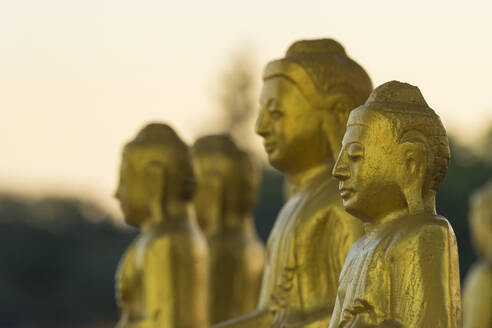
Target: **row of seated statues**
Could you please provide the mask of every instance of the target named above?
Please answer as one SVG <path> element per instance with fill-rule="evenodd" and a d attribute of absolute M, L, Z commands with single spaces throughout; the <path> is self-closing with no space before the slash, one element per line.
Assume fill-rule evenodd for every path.
<path fill-rule="evenodd" d="M 222 135 L 203 136 L 189 148 L 169 125 L 157 123 L 148 124 L 123 148 L 119 184 L 116 193 L 127 223 L 139 228 L 141 232 L 123 255 L 116 276 L 117 303 L 121 312 L 118 328 L 285 327 L 373 328 L 391 327 L 462 328 L 462 313 L 457 245 L 453 229 L 445 218 L 436 213 L 436 194 L 448 168 L 450 153 L 446 132 L 440 118 L 427 103 L 417 87 L 397 81 L 387 82 L 374 89 L 370 77 L 362 67 L 347 55 L 343 47 L 333 39 L 299 40 L 291 45 L 283 58 L 268 63 L 263 74 L 263 85 L 259 101 L 260 110 L 254 131 L 263 138 L 269 162 L 286 176 L 288 187 L 286 201 L 279 213 L 265 248 L 257 236 L 252 216 L 259 184 L 258 168 L 248 154 L 236 146 L 230 137 Z M 492 328 L 492 183 L 473 197 L 471 221 L 476 243 L 483 260 L 472 269 L 464 295 L 464 327 Z"/>

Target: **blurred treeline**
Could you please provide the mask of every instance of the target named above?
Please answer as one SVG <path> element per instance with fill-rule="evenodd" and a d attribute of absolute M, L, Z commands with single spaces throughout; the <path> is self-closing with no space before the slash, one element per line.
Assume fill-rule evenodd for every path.
<path fill-rule="evenodd" d="M 114 299 L 114 273 L 120 256 L 137 232 L 114 224 L 114 219 L 90 202 L 66 198 L 49 198 L 35 199 L 5 194 L 0 196 L 0 327 L 112 327 L 117 317 Z M 467 219 L 469 195 L 492 176 L 492 163 L 452 140 L 452 150 L 453 158 L 445 181 L 438 194 L 438 212 L 449 219 L 455 230 L 459 244 L 461 272 L 463 276 L 475 258 L 470 242 Z M 255 216 L 256 226 L 262 239 L 266 240 L 283 199 L 282 192 L 283 180 L 281 174 L 265 167 L 262 171 L 262 184 Z"/>

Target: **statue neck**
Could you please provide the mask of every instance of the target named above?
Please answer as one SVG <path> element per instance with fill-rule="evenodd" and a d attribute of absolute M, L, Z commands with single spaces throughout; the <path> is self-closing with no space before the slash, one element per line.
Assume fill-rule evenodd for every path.
<path fill-rule="evenodd" d="M 152 226 L 156 224 L 171 224 L 177 222 L 183 221 L 190 217 L 191 213 L 191 205 L 187 202 L 173 200 L 173 201 L 164 202 L 160 202 L 156 201 L 151 202 L 150 207 L 151 219 L 146 222 L 145 226 L 142 227 L 142 230 L 148 230 Z"/>
<path fill-rule="evenodd" d="M 288 181 L 291 185 L 289 194 L 292 195 L 296 194 L 305 190 L 314 182 L 318 180 L 321 176 L 326 175 L 330 177 L 332 176 L 331 173 L 334 163 L 333 158 L 329 158 L 327 161 L 322 163 L 307 170 L 293 174 L 286 173 Z"/>
<path fill-rule="evenodd" d="M 229 198 L 222 194 L 209 204 L 209 212 L 205 213 L 204 221 L 209 222 L 208 231 L 206 232 L 209 236 L 225 230 L 230 231 L 250 231 L 252 224 L 248 222 L 251 221 L 251 211 L 240 210 L 240 206 Z M 237 200 L 233 196 L 232 199 Z"/>
<path fill-rule="evenodd" d="M 423 206 L 416 210 L 408 207 L 408 206 L 376 218 L 372 218 L 369 220 L 365 220 L 365 228 L 366 232 L 370 232 L 387 223 L 403 217 L 408 217 L 425 213 L 429 215 L 436 215 L 436 207 L 435 203 L 436 191 L 429 191 L 424 194 L 423 200 Z"/>
<path fill-rule="evenodd" d="M 406 208 L 402 208 L 404 209 L 397 210 L 380 217 L 375 218 L 369 221 L 366 221 L 364 227 L 365 225 L 365 230 L 366 234 L 369 233 L 373 232 L 377 230 L 382 226 L 386 225 L 386 224 L 404 217 L 409 215 L 408 209 Z"/>
<path fill-rule="evenodd" d="M 240 203 L 241 199 L 237 197 L 239 195 L 230 195 L 228 196 L 223 193 L 219 199 L 218 197 L 216 206 L 217 210 L 215 211 L 216 219 L 213 221 L 216 222 L 216 233 L 225 230 L 231 231 L 232 230 L 237 230 L 246 231 L 248 227 L 247 221 L 249 221 L 250 211 L 245 211 L 241 206 L 242 204 Z"/>
<path fill-rule="evenodd" d="M 408 208 L 404 208 L 397 210 L 385 215 L 366 222 L 365 225 L 365 232 L 368 233 L 378 230 L 382 227 L 385 226 L 391 222 L 398 220 L 398 219 L 413 220 L 417 217 L 421 217 L 422 215 L 429 216 L 436 216 L 435 210 L 434 208 L 434 213 L 430 208 L 425 207 L 425 208 L 417 212 L 409 212 Z"/>
<path fill-rule="evenodd" d="M 423 199 L 424 205 L 425 210 L 432 213 L 432 214 L 436 215 L 436 191 L 431 190 L 425 195 Z"/>

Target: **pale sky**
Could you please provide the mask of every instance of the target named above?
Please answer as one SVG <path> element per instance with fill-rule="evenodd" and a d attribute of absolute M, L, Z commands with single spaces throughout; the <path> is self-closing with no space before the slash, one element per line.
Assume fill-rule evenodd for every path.
<path fill-rule="evenodd" d="M 148 120 L 168 121 L 190 143 L 216 115 L 213 94 L 217 78 L 233 52 L 249 46 L 256 55 L 258 74 L 267 61 L 281 56 L 292 42 L 301 38 L 333 37 L 344 45 L 348 54 L 366 68 L 376 85 L 395 79 L 419 86 L 427 101 L 440 115 L 448 130 L 471 142 L 492 122 L 492 1 L 400 1 L 392 0 L 348 1 L 225 0 L 191 1 L 140 0 L 5 0 L 0 2 L 0 120 L 0 189 L 21 192 L 63 192 L 98 199 L 111 209 L 117 208 L 112 193 L 116 184 L 121 146 Z"/>

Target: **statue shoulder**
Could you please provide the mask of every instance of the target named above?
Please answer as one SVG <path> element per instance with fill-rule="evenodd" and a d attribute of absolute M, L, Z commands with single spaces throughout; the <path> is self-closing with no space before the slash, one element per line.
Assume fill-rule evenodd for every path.
<path fill-rule="evenodd" d="M 449 243 L 456 244 L 456 240 L 453 229 L 449 223 L 444 217 L 435 215 L 421 215 L 419 216 L 409 217 L 401 219 L 401 222 L 397 222 L 393 229 L 396 230 L 391 244 L 393 245 L 399 250 L 407 252 L 409 248 L 424 248 L 429 250 L 438 249 L 449 246 Z"/>
<path fill-rule="evenodd" d="M 118 266 L 116 272 L 116 280 L 123 279 L 124 276 L 133 274 L 135 262 L 135 257 L 136 241 L 134 240 L 127 248 L 123 254 L 118 264 Z"/>
<path fill-rule="evenodd" d="M 172 235 L 168 233 L 166 233 L 159 231 L 160 232 L 155 234 L 148 240 L 147 245 L 147 252 L 151 254 L 159 255 L 163 255 L 167 253 L 171 247 L 172 241 Z"/>
<path fill-rule="evenodd" d="M 147 244 L 146 251 L 148 259 L 152 258 L 165 259 L 172 258 L 179 261 L 189 258 L 208 258 L 208 247 L 206 239 L 199 230 L 192 227 L 187 227 L 185 226 L 178 229 L 172 229 L 168 231 L 164 229 L 157 231 L 149 240 Z"/>

